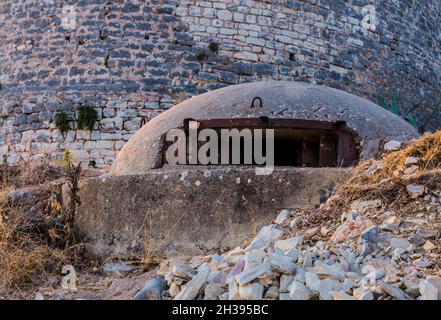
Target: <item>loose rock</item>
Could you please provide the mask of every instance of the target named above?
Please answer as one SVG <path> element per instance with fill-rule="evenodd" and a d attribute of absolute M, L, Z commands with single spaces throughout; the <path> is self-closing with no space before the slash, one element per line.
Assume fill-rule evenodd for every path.
<path fill-rule="evenodd" d="M 256 282 L 248 284 L 239 286 L 239 293 L 241 298 L 245 300 L 257 300 L 262 299 L 264 290 L 264 288 L 260 283 Z"/>
<path fill-rule="evenodd" d="M 289 299 L 294 300 L 310 300 L 314 298 L 315 294 L 302 283 L 294 280 L 290 285 L 288 289 L 289 293 Z"/>
<path fill-rule="evenodd" d="M 185 286 L 181 292 L 173 299 L 177 300 L 191 300 L 195 299 L 201 288 L 205 283 L 208 277 L 210 270 L 208 266 L 204 264 L 204 267 L 200 269 L 200 270 L 197 275 L 192 278 Z"/>
<path fill-rule="evenodd" d="M 147 282 L 147 283 L 136 295 L 133 300 L 161 300 L 162 298 L 163 291 L 166 286 L 166 282 L 163 276 L 158 276 Z"/>
<path fill-rule="evenodd" d="M 402 144 L 400 141 L 391 140 L 386 143 L 385 144 L 383 149 L 386 151 L 395 151 L 400 149 Z"/>

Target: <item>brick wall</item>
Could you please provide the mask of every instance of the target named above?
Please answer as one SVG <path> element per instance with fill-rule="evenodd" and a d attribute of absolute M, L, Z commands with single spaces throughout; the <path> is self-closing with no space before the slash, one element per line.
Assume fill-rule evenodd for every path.
<path fill-rule="evenodd" d="M 441 37 L 440 32 L 441 4 L 436 0 L 417 1 L 407 0 L 385 1 L 353 0 L 235 0 L 198 1 L 194 0 L 151 0 L 147 1 L 105 0 L 54 1 L 44 0 L 5 0 L 0 3 L 0 153 L 7 154 L 10 162 L 48 154 L 55 159 L 66 149 L 71 150 L 76 159 L 84 161 L 94 160 L 99 167 L 110 164 L 118 151 L 139 127 L 142 119 L 148 121 L 163 110 L 194 95 L 231 84 L 269 79 L 315 82 L 337 88 L 374 100 L 379 96 L 389 97 L 396 96 L 404 107 L 422 101 L 426 108 L 417 114 L 422 119 L 435 105 L 440 86 L 441 56 Z M 83 103 L 95 105 L 100 119 L 93 131 L 71 130 L 64 138 L 55 127 L 54 118 L 57 111 L 65 111 L 73 119 L 76 108 Z M 439 127 L 441 115 L 432 122 L 431 128 Z M 214 52 L 207 47 L 217 43 L 218 51 Z"/>

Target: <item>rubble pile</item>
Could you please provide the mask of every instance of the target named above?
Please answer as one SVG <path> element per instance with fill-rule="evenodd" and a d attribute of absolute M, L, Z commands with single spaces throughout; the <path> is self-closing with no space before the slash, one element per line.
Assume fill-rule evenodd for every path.
<path fill-rule="evenodd" d="M 265 226 L 242 246 L 225 253 L 194 257 L 185 260 L 174 258 L 163 262 L 156 276 L 137 294 L 136 299 L 209 299 L 232 300 L 236 299 L 325 300 L 379 300 L 402 299 L 441 300 L 440 248 L 441 204 L 441 131 L 422 138 L 405 146 L 401 143 L 387 143 L 383 157 L 360 164 L 346 183 L 338 187 L 334 195 L 322 206 L 314 210 L 282 210 L 272 224 Z"/>

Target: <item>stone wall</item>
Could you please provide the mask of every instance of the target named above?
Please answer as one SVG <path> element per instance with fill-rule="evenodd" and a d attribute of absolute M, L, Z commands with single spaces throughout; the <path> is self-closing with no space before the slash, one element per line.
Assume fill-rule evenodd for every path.
<path fill-rule="evenodd" d="M 196 94 L 231 84 L 269 79 L 313 82 L 341 89 L 375 101 L 379 95 L 388 98 L 396 96 L 404 107 L 423 101 L 425 109 L 418 113 L 420 119 L 429 114 L 435 105 L 441 82 L 441 36 L 440 32 L 441 4 L 436 0 L 405 0 L 383 1 L 357 0 L 221 0 L 207 1 L 185 0 L 152 0 L 146 1 L 104 0 L 53 1 L 47 0 L 5 0 L 0 2 L 0 153 L 7 154 L 10 162 L 48 154 L 55 159 L 65 149 L 71 150 L 76 159 L 84 161 L 94 160 L 100 167 L 112 162 L 117 152 L 138 128 L 143 120 L 148 121 L 163 110 Z M 56 112 L 65 111 L 73 119 L 80 104 L 93 104 L 99 112 L 100 120 L 93 131 L 71 130 L 64 138 L 55 127 L 54 119 Z M 441 114 L 431 124 L 432 129 L 439 127 Z"/>

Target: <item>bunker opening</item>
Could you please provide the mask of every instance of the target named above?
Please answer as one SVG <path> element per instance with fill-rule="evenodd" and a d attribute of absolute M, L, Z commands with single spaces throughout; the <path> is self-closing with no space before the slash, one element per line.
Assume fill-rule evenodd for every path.
<path fill-rule="evenodd" d="M 201 165 L 216 165 L 225 164 L 225 156 L 228 160 L 228 164 L 237 165 L 260 165 L 254 157 L 249 157 L 250 153 L 255 155 L 255 147 L 261 148 L 262 156 L 267 155 L 267 130 L 272 128 L 274 143 L 274 165 L 280 167 L 347 167 L 355 165 L 359 159 L 358 140 L 356 134 L 348 129 L 344 121 L 333 122 L 295 119 L 273 119 L 265 117 L 259 118 L 241 118 L 201 120 L 185 119 L 183 127 L 186 137 L 186 164 Z M 192 144 L 190 134 L 191 128 L 196 129 L 198 134 L 197 149 L 210 142 L 211 138 L 201 139 L 199 135 L 205 129 L 212 129 L 217 133 L 216 144 L 216 160 L 208 163 L 202 163 L 198 160 L 191 162 L 191 156 Z M 227 151 L 222 145 L 222 139 L 225 129 L 229 130 L 228 145 Z M 166 153 L 172 142 L 166 142 L 163 154 L 163 164 L 167 163 Z M 253 136 L 252 145 L 247 145 L 245 137 Z M 233 150 L 233 144 L 237 143 L 238 149 Z M 255 135 L 259 128 L 262 134 Z M 207 153 L 210 157 L 211 148 Z"/>

